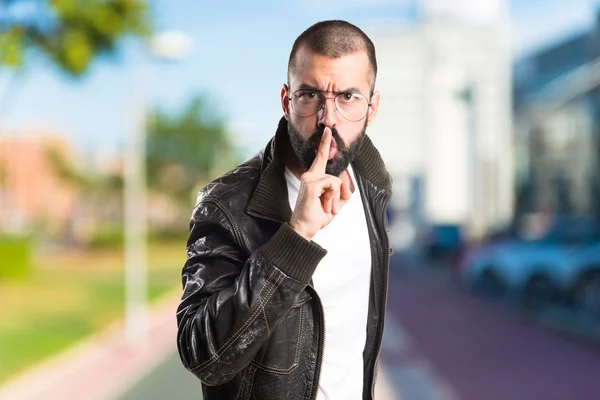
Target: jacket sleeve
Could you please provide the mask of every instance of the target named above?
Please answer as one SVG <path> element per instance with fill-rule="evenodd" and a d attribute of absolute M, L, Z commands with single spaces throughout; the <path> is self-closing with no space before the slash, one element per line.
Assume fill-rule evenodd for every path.
<path fill-rule="evenodd" d="M 314 242 L 307 241 L 290 228 L 288 224 L 283 224 L 270 241 L 249 255 L 243 251 L 239 242 L 240 228 L 231 219 L 218 202 L 204 201 L 196 206 L 190 224 L 190 234 L 187 245 L 187 259 L 182 272 L 183 296 L 177 311 L 178 335 L 178 349 L 183 365 L 207 385 L 214 386 L 227 382 L 248 365 L 268 338 L 271 330 L 283 319 L 310 280 L 313 273 L 326 251 Z"/>

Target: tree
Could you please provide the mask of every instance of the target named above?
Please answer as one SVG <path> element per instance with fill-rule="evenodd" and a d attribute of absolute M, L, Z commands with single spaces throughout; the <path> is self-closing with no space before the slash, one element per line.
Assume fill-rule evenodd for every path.
<path fill-rule="evenodd" d="M 94 169 L 85 170 L 74 163 L 63 147 L 52 145 L 47 148 L 46 156 L 51 167 L 58 178 L 79 193 L 79 199 L 76 203 L 71 213 L 72 217 L 68 223 L 60 228 L 61 238 L 71 244 L 78 243 L 92 244 L 92 242 L 110 240 L 111 244 L 119 243 L 122 239 L 123 202 L 123 181 L 122 172 L 118 166 L 111 172 L 99 172 Z M 95 225 L 93 231 L 83 232 L 76 232 L 77 221 L 86 221 L 89 229 L 90 223 Z"/>
<path fill-rule="evenodd" d="M 161 193 L 167 194 L 181 205 L 187 205 L 196 188 L 211 178 L 222 169 L 233 166 L 236 160 L 233 151 L 225 126 L 225 118 L 217 113 L 208 96 L 200 95 L 193 98 L 180 114 L 171 115 L 159 110 L 150 117 L 149 130 L 147 141 L 147 160 L 148 182 L 149 187 Z"/>
<path fill-rule="evenodd" d="M 145 36 L 150 33 L 149 11 L 145 0 L 0 0 L 0 65 L 16 68 L 21 68 L 27 64 L 30 53 L 37 52 L 44 55 L 61 70 L 75 77 L 80 76 L 86 72 L 93 61 L 100 55 L 113 54 L 120 40 L 130 35 Z"/>

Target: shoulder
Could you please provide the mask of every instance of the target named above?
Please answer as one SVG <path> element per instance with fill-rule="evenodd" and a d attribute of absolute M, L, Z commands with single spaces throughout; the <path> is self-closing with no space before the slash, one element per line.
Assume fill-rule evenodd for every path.
<path fill-rule="evenodd" d="M 244 210 L 248 201 L 257 185 L 260 178 L 262 164 L 263 152 L 261 151 L 249 159 L 207 185 L 198 193 L 196 204 L 196 209 L 203 204 L 211 203 L 219 206 L 219 208 L 242 207 Z"/>

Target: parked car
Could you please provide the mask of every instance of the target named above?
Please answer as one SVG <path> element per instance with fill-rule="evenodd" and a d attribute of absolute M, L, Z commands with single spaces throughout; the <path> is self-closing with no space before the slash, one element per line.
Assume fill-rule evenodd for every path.
<path fill-rule="evenodd" d="M 507 248 L 514 246 L 521 240 L 513 231 L 507 229 L 491 233 L 478 243 L 473 243 L 465 246 L 462 251 L 454 269 L 454 276 L 460 287 L 469 290 L 477 292 L 495 295 L 502 295 L 506 293 L 507 285 L 500 273 L 496 271 L 496 267 L 487 268 L 486 265 L 493 266 L 500 264 L 494 260 L 499 256 L 495 255 Z"/>
<path fill-rule="evenodd" d="M 459 225 L 446 224 L 432 225 L 427 232 L 424 247 L 426 257 L 430 260 L 443 260 L 451 263 L 455 262 L 462 249 L 463 241 L 463 236 L 461 228 Z"/>
<path fill-rule="evenodd" d="M 545 304 L 561 299 L 570 300 L 576 306 L 593 310 L 597 307 L 600 316 L 600 262 L 600 226 L 595 220 L 567 217 L 560 217 L 555 220 L 545 236 L 535 240 L 525 240 L 514 233 L 467 251 L 460 264 L 457 276 L 461 285 L 472 290 L 494 294 L 510 294 L 521 298 L 530 304 Z"/>

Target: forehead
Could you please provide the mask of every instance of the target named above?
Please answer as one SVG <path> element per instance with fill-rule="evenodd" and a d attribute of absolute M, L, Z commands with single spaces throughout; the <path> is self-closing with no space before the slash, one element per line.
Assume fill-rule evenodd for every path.
<path fill-rule="evenodd" d="M 314 53 L 308 49 L 302 47 L 295 56 L 294 65 L 289 74 L 290 84 L 292 88 L 304 84 L 316 87 L 322 90 L 339 91 L 352 87 L 359 88 L 366 93 L 369 89 L 369 82 L 370 66 L 368 57 L 366 51 L 359 51 L 337 58 L 331 58 L 324 55 Z"/>

